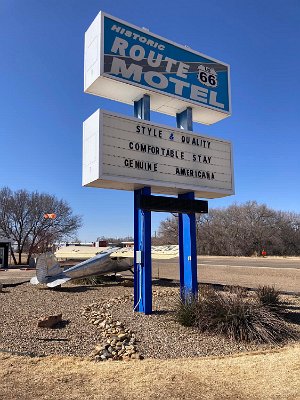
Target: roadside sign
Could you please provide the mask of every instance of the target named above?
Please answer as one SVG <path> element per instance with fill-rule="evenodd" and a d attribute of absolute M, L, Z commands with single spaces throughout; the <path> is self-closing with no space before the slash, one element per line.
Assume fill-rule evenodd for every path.
<path fill-rule="evenodd" d="M 211 124 L 228 117 L 231 113 L 229 65 L 184 46 L 178 44 L 104 13 L 100 12 L 87 31 L 85 37 L 84 88 L 85 92 L 125 103 L 131 104 L 145 94 L 151 94 L 151 109 L 165 114 L 174 115 L 189 106 L 193 108 L 193 120 L 205 124 Z"/>
<path fill-rule="evenodd" d="M 117 114 L 102 110 L 98 110 L 83 123 L 83 185 L 88 186 L 113 189 L 133 190 L 147 186 L 151 187 L 152 192 L 164 194 L 177 194 L 189 191 L 194 191 L 196 197 L 209 198 L 223 197 L 234 194 L 233 169 L 231 143 L 221 139 L 213 138 L 179 129 Z"/>

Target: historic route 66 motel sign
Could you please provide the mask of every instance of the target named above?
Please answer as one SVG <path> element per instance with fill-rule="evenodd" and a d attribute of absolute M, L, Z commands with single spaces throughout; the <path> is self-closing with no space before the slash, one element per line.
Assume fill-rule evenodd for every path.
<path fill-rule="evenodd" d="M 230 142 L 192 133 L 192 121 L 210 125 L 231 115 L 229 71 L 228 65 L 111 16 L 100 12 L 85 34 L 84 92 L 134 105 L 135 119 L 99 109 L 83 123 L 83 186 L 134 191 L 134 310 L 148 314 L 152 312 L 151 257 L 151 210 L 179 212 L 180 283 L 182 296 L 189 292 L 197 293 L 197 262 L 195 212 L 207 212 L 207 201 L 195 200 L 195 196 L 210 199 L 234 194 L 232 151 Z M 176 116 L 177 128 L 150 123 L 150 110 Z M 177 197 L 152 196 L 151 192 L 179 196 Z"/>

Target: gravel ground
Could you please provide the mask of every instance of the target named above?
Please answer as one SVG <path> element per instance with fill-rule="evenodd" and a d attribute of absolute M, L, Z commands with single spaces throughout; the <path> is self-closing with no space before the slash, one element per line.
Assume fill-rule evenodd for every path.
<path fill-rule="evenodd" d="M 104 298 L 116 297 L 116 288 L 119 295 L 123 295 L 131 289 L 118 286 L 94 287 L 67 285 L 58 290 L 51 290 L 47 288 L 35 286 L 26 283 L 19 286 L 6 288 L 0 293 L 1 315 L 0 349 L 42 355 L 53 355 L 51 354 L 87 356 L 99 340 L 99 333 L 94 325 L 88 324 L 81 314 L 81 309 L 96 301 L 101 303 Z M 40 317 L 62 313 L 63 323 L 55 329 L 37 328 L 37 322 Z"/>
<path fill-rule="evenodd" d="M 268 349 L 270 345 L 247 345 L 243 343 L 238 344 L 222 338 L 199 333 L 196 329 L 182 327 L 174 321 L 174 304 L 180 291 L 177 285 L 161 286 L 153 286 L 153 314 L 149 316 L 133 312 L 132 288 L 113 283 L 108 283 L 98 286 L 77 286 L 70 284 L 56 290 L 34 286 L 26 283 L 20 286 L 5 288 L 0 295 L 1 312 L 0 351 L 10 351 L 38 355 L 65 355 L 88 356 L 98 343 L 102 341 L 100 330 L 83 316 L 83 311 L 88 308 L 91 313 L 104 307 L 109 310 L 113 317 L 121 322 L 135 333 L 139 352 L 146 358 L 171 358 L 216 355 L 225 355 L 245 351 Z M 61 313 L 64 321 L 55 329 L 37 328 L 37 322 L 40 317 Z M 291 305 L 289 309 L 294 320 L 298 325 L 292 324 L 300 332 L 299 318 L 300 308 L 300 298 L 296 296 L 285 296 L 284 300 L 288 301 Z"/>

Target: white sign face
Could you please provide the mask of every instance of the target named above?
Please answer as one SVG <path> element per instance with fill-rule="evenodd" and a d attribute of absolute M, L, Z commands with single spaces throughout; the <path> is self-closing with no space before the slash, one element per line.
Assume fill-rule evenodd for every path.
<path fill-rule="evenodd" d="M 189 106 L 193 108 L 193 117 L 194 121 L 206 124 L 211 124 L 227 117 L 231 114 L 230 87 L 230 76 L 229 65 L 181 45 L 172 42 L 166 39 L 114 17 L 100 12 L 85 34 L 84 90 L 88 93 L 131 104 L 145 94 L 149 94 L 151 98 L 151 109 L 170 115 L 174 115 Z"/>
<path fill-rule="evenodd" d="M 196 134 L 187 131 L 153 123 L 141 119 L 125 117 L 121 115 L 102 110 L 98 110 L 83 123 L 83 186 L 114 189 L 133 190 L 149 185 L 154 193 L 169 194 L 176 194 L 194 191 L 196 197 L 207 198 L 213 198 L 222 197 L 234 194 L 231 142 Z"/>

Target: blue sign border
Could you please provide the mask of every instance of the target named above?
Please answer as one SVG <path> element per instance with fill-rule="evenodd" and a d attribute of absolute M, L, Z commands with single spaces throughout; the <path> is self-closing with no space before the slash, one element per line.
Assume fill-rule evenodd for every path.
<path fill-rule="evenodd" d="M 226 114 L 231 114 L 230 88 L 230 66 L 222 62 L 180 45 L 121 20 L 101 12 L 101 75 L 113 79 L 174 98 Z M 216 82 L 212 76 L 211 82 L 218 84 L 212 87 L 209 82 L 203 83 L 199 78 L 200 73 L 207 80 L 211 74 L 215 73 Z M 149 57 L 152 64 L 160 64 L 154 67 L 149 64 Z M 168 81 L 167 87 L 162 87 Z M 160 63 L 156 58 L 161 58 Z M 130 57 L 130 52 L 134 58 Z M 115 66 L 111 67 L 114 62 Z"/>

